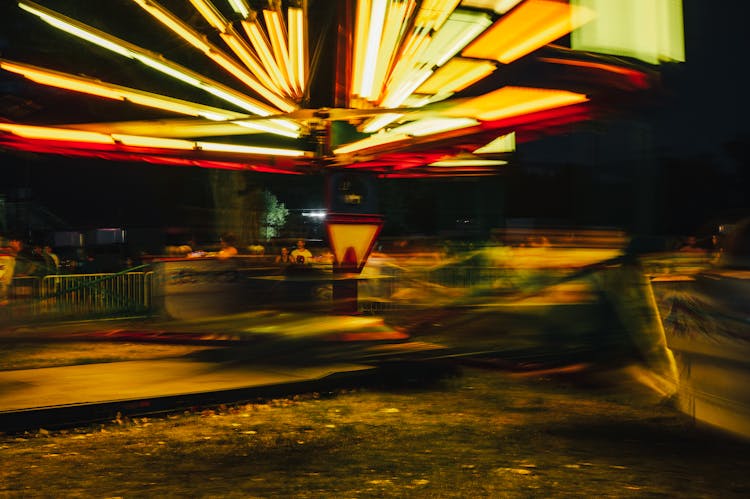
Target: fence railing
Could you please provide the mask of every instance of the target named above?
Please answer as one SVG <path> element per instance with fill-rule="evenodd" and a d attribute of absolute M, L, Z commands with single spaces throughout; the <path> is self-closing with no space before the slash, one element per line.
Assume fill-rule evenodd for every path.
<path fill-rule="evenodd" d="M 106 317 L 140 315 L 146 314 L 151 310 L 153 289 L 153 272 L 125 272 L 110 274 L 82 274 L 18 277 L 14 278 L 9 289 L 9 303 L 1 310 L 0 318 L 19 320 Z"/>
<path fill-rule="evenodd" d="M 404 262 L 367 268 L 359 285 L 359 303 L 360 313 L 379 314 L 416 307 L 440 306 L 464 295 L 486 291 L 511 294 L 529 293 L 553 284 L 565 276 L 572 273 L 585 262 L 574 265 L 549 265 L 550 258 L 534 260 L 530 263 L 518 260 L 517 256 L 501 265 L 480 265 L 457 261 L 440 263 L 399 265 Z M 9 289 L 9 305 L 0 307 L 0 321 L 9 318 L 16 321 L 36 318 L 45 320 L 132 316 L 154 314 L 157 280 L 153 271 L 144 272 L 125 271 L 114 274 L 89 274 L 51 275 L 43 277 L 15 277 Z M 704 256 L 699 257 L 667 254 L 644 259 L 644 271 L 648 274 L 692 271 L 706 266 L 708 259 Z"/>

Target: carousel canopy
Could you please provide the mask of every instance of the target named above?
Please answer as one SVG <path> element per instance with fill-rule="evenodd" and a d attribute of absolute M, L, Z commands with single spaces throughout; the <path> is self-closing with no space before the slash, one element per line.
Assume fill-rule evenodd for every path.
<path fill-rule="evenodd" d="M 641 44 L 629 52 L 606 50 L 620 43 L 610 37 L 597 46 L 597 26 L 607 27 L 621 12 L 592 0 L 263 0 L 110 0 L 96 3 L 71 0 L 19 1 L 4 5 L 0 81 L 6 90 L 0 105 L 0 147 L 14 150 L 130 161 L 301 174 L 347 169 L 372 172 L 387 177 L 488 175 L 512 161 L 515 144 L 569 129 L 577 124 L 648 102 L 659 89 L 659 62 L 680 60 L 679 50 L 646 50 Z M 648 27 L 663 47 L 665 30 L 681 33 L 680 12 L 659 7 L 680 2 L 658 0 Z M 627 17 L 633 30 L 638 30 L 637 14 L 652 15 L 638 8 Z"/>

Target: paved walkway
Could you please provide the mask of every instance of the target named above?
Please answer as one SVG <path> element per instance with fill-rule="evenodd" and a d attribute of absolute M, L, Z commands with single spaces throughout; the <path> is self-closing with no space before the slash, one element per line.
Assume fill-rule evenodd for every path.
<path fill-rule="evenodd" d="M 334 364 L 306 367 L 278 366 L 261 366 L 243 367 L 179 360 L 145 360 L 20 370 L 0 371 L 0 412 L 47 408 L 51 406 L 64 406 L 113 402 L 174 396 L 295 383 L 322 379 L 332 374 L 353 373 L 373 368 L 365 365 L 351 364 Z"/>
<path fill-rule="evenodd" d="M 330 380 L 364 375 L 375 370 L 374 365 L 350 362 L 346 358 L 308 359 L 307 349 L 310 345 L 330 344 L 335 348 L 342 343 L 383 344 L 397 343 L 408 338 L 405 334 L 387 325 L 378 317 L 330 316 L 282 312 L 254 312 L 245 314 L 188 321 L 128 320 L 75 322 L 0 329 L 0 342 L 17 343 L 53 343 L 64 350 L 69 342 L 72 349 L 81 342 L 107 342 L 197 344 L 244 348 L 250 347 L 255 353 L 251 361 L 236 353 L 229 359 L 194 358 L 182 357 L 90 363 L 57 367 L 5 370 L 0 365 L 0 431 L 34 426 L 34 419 L 49 426 L 58 418 L 60 422 L 104 419 L 117 412 L 137 413 L 139 407 L 168 409 L 191 399 L 199 406 L 202 400 L 217 401 L 217 394 L 243 393 L 258 396 L 285 388 L 290 393 L 325 384 Z M 300 361 L 286 361 L 263 356 L 261 345 L 284 345 L 283 352 L 301 352 Z"/>

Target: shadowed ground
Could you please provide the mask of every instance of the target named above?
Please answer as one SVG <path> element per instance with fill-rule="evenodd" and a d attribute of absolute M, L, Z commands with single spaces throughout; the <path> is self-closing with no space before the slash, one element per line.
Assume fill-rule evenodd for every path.
<path fill-rule="evenodd" d="M 0 452 L 4 464 L 0 471 L 0 494 L 11 496 L 102 497 L 594 497 L 745 497 L 750 494 L 748 444 L 701 428 L 632 381 L 626 370 L 595 374 L 517 376 L 499 370 L 471 368 L 433 371 L 429 377 L 420 371 L 355 390 L 318 393 L 178 413 L 162 417 L 119 418 L 107 423 L 60 431 L 42 430 L 0 437 Z"/>

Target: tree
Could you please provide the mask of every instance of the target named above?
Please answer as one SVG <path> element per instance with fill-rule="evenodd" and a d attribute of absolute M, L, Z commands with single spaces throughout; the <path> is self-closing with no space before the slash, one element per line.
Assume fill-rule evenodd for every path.
<path fill-rule="evenodd" d="M 219 234 L 230 232 L 236 235 L 239 245 L 244 246 L 276 236 L 285 223 L 289 211 L 270 191 L 256 184 L 257 179 L 246 172 L 215 170 L 211 175 L 211 182 L 214 205 L 215 227 Z"/>
<path fill-rule="evenodd" d="M 264 223 L 261 229 L 266 240 L 278 236 L 281 229 L 285 223 L 289 212 L 284 203 L 280 203 L 274 194 L 267 190 L 263 190 L 265 210 Z"/>

